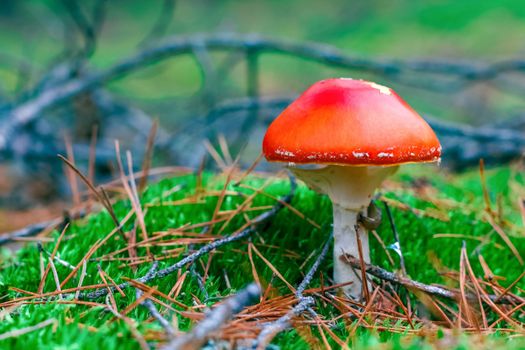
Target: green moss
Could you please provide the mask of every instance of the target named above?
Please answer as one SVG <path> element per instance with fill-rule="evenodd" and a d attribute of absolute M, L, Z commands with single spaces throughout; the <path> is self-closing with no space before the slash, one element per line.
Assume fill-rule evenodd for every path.
<path fill-rule="evenodd" d="M 423 212 L 416 213 L 391 207 L 400 236 L 409 276 L 426 283 L 446 283 L 429 258 L 433 254 L 444 266 L 458 270 L 462 238 L 434 238 L 435 233 L 452 233 L 475 237 L 489 237 L 484 245 L 474 239 L 465 239 L 472 265 L 477 275 L 483 273 L 476 255 L 481 254 L 495 273 L 506 278 L 501 284 L 508 285 L 524 270 L 501 239 L 482 218 L 484 204 L 479 174 L 475 172 L 454 176 L 444 174 L 428 176 L 431 168 L 411 168 L 397 175 L 397 180 L 385 193 L 386 197 L 403 203 Z M 92 344 L 102 345 L 105 349 L 136 348 L 136 341 L 124 322 L 110 322 L 113 316 L 101 308 L 52 303 L 25 305 L 1 314 L 0 333 L 31 326 L 50 318 L 57 319 L 57 327 L 50 326 L 0 343 L 1 348 L 17 348 L 22 344 L 42 349 L 61 348 L 92 348 Z M 301 270 L 302 263 L 313 251 L 318 252 L 327 235 L 327 226 L 331 221 L 331 205 L 328 199 L 300 186 L 291 204 L 325 229 L 316 228 L 287 209 L 280 211 L 253 241 L 257 248 L 292 285 L 297 285 L 311 262 Z M 236 242 L 220 249 L 213 257 L 206 281 L 206 289 L 210 298 L 205 301 L 209 306 L 253 281 L 252 269 L 247 253 L 247 242 Z M 10 286 L 36 292 L 40 279 L 38 250 L 35 244 L 28 244 L 13 257 L 1 255 L 0 298 L 5 301 L 22 295 L 6 288 Z M 145 222 L 150 233 L 211 220 L 217 202 L 217 196 L 210 196 L 198 203 L 148 207 Z M 74 223 L 68 230 L 58 250 L 60 258 L 75 266 L 93 244 L 113 230 L 113 224 L 107 212 L 101 212 Z M 515 236 L 522 228 L 518 210 L 514 207 L 520 192 L 508 188 L 522 188 L 523 178 L 512 167 L 486 171 L 489 194 L 495 208 L 496 198 L 501 197 L 504 216 L 516 226 L 507 230 L 519 252 L 525 252 L 525 239 Z M 165 203 L 183 199 L 195 193 L 196 178 L 190 174 L 163 180 L 149 187 L 142 197 L 142 203 Z M 355 348 L 373 348 L 386 341 L 391 349 L 418 349 L 432 346 L 423 338 L 384 332 L 380 333 L 359 329 L 356 336 L 350 339 Z M 151 266 L 144 263 L 136 272 L 119 261 L 90 261 L 84 285 L 100 283 L 97 264 L 116 281 L 144 275 Z M 205 297 L 194 280 L 189 275 L 177 300 L 191 306 L 196 299 L 203 301 Z M 278 336 L 275 341 L 284 348 L 309 348 L 304 339 L 293 330 Z M 372 261 L 390 270 L 397 270 L 398 258 L 392 253 L 396 266 L 392 266 L 380 245 L 372 238 Z M 157 324 L 144 322 L 149 316 L 140 306 L 127 315 L 136 322 L 142 333 L 160 328 Z M 273 178 L 263 192 L 276 196 L 285 195 L 289 189 L 288 181 Z M 98 258 L 125 246 L 119 235 L 115 235 L 92 256 Z M 254 261 L 260 280 L 264 283 L 272 280 L 273 271 L 254 254 Z M 495 346 L 520 348 L 520 340 L 508 340 L 501 334 L 486 340 Z M 206 174 L 203 178 L 204 188 L 221 190 L 225 178 Z M 167 294 L 177 279 L 175 275 L 149 283 Z M 135 301 L 134 290 L 126 290 L 126 296 L 115 295 L 119 311 Z M 221 210 L 233 210 L 245 200 L 242 196 L 230 195 L 225 198 Z M 377 230 L 386 245 L 394 241 L 387 220 Z M 224 229 L 224 234 L 233 232 L 245 223 L 243 215 L 237 215 Z M 124 200 L 115 204 L 115 212 L 121 220 L 132 207 Z M 256 195 L 252 207 L 273 205 L 274 201 L 266 195 Z M 456 348 L 468 348 L 472 338 L 463 335 L 453 338 Z M 187 249 L 187 245 L 151 247 L 152 253 L 159 256 L 176 247 Z M 179 328 L 186 331 L 191 325 L 189 320 L 168 311 L 168 318 L 178 317 Z M 416 184 L 427 183 L 430 195 L 426 199 L 415 193 Z M 289 294 L 286 285 L 278 279 L 273 279 L 274 293 Z M 250 177 L 243 183 L 255 187 L 261 187 L 267 179 Z M 450 219 L 444 221 L 420 214 L 439 210 Z M 349 336 L 343 323 L 333 330 L 343 340 Z M 331 255 L 320 270 L 325 277 L 331 274 Z M 317 305 L 319 312 L 328 318 L 335 312 L 327 306 Z M 58 274 L 62 280 L 71 270 L 57 263 Z M 229 184 L 228 190 L 251 194 L 251 190 Z M 43 290 L 54 291 L 56 286 L 50 275 Z M 161 268 L 173 263 L 181 257 L 161 260 Z M 75 276 L 65 287 L 75 287 L 79 282 Z M 163 195 L 176 186 L 182 189 L 167 196 Z M 133 218 L 125 226 L 125 231 L 132 230 Z M 319 274 L 311 286 L 320 286 Z M 45 248 L 51 251 L 56 243 L 48 243 Z M 138 255 L 145 256 L 145 248 L 139 248 Z M 208 256 L 201 259 L 204 267 L 208 261 Z M 520 281 L 517 286 L 524 289 L 525 281 Z M 450 334 L 440 333 L 450 342 Z M 221 225 L 216 225 L 213 232 L 217 233 Z M 248 212 L 251 218 L 259 212 Z M 201 263 L 196 266 L 202 272 Z"/>

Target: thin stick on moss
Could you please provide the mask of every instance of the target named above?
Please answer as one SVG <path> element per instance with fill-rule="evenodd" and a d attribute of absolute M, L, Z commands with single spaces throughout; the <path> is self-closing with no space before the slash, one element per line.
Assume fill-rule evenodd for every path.
<path fill-rule="evenodd" d="M 252 283 L 242 290 L 233 296 L 227 299 L 214 309 L 199 323 L 188 333 L 175 339 L 161 349 L 165 350 L 198 349 L 205 343 L 209 336 L 209 334 L 223 326 L 229 320 L 247 306 L 260 298 L 260 287 L 254 283 Z"/>
<path fill-rule="evenodd" d="M 146 308 L 149 312 L 152 317 L 156 319 L 159 324 L 163 327 L 169 337 L 171 338 L 175 335 L 175 331 L 171 325 L 168 320 L 165 319 L 162 315 L 157 309 L 154 303 L 150 299 L 146 299 L 139 304 Z M 144 293 L 138 288 L 136 288 L 136 297 L 138 301 Z"/>
<path fill-rule="evenodd" d="M 453 300 L 458 300 L 461 296 L 460 292 L 442 287 L 433 285 L 428 285 L 421 282 L 410 279 L 406 277 L 399 276 L 392 272 L 383 269 L 377 266 L 369 264 L 364 264 L 364 267 L 367 273 L 376 277 L 382 280 L 401 285 L 409 289 L 416 289 L 431 295 Z M 486 294 L 484 297 L 485 301 L 487 298 L 492 302 L 498 301 L 501 304 L 511 304 L 514 302 L 525 302 L 523 298 L 510 294 L 501 299 L 499 296 Z M 340 256 L 340 259 L 351 266 L 359 269 L 361 265 L 359 259 L 347 254 Z M 471 294 L 466 294 L 467 298 L 473 300 L 477 297 Z"/>
<path fill-rule="evenodd" d="M 57 323 L 57 319 L 48 319 L 33 326 L 6 332 L 7 333 L 0 334 L 0 341 L 5 339 L 14 338 L 31 332 L 53 325 Z"/>
<path fill-rule="evenodd" d="M 274 205 L 272 209 L 261 214 L 252 220 L 252 224 L 248 227 L 237 233 L 214 241 L 206 245 L 172 265 L 156 272 L 147 274 L 135 280 L 141 283 L 147 283 L 158 278 L 163 278 L 179 270 L 183 267 L 193 263 L 199 258 L 220 247 L 225 245 L 248 237 L 254 233 L 257 227 L 267 222 L 279 212 L 285 206 L 279 201 Z M 96 299 L 106 295 L 109 291 L 105 288 L 101 288 L 92 292 L 79 295 L 79 299 Z M 293 197 L 296 187 L 295 177 L 290 176 L 290 193 L 281 199 L 284 203 L 289 203 Z M 120 289 L 128 288 L 131 283 L 125 282 L 118 285 Z"/>

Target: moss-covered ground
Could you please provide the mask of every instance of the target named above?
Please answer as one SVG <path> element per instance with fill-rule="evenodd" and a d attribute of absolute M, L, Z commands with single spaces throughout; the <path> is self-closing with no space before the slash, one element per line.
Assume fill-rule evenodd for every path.
<path fill-rule="evenodd" d="M 452 176 L 434 167 L 408 167 L 384 185 L 383 194 L 390 205 L 399 234 L 408 274 L 411 278 L 428 284 L 437 283 L 451 287 L 458 287 L 454 272 L 459 271 L 461 247 L 464 243 L 473 270 L 482 282 L 489 283 L 488 267 L 495 276 L 491 281 L 506 287 L 525 270 L 507 244 L 488 221 L 488 203 L 495 224 L 507 235 L 519 254 L 525 256 L 521 203 L 525 195 L 525 183 L 521 165 L 486 170 L 485 192 L 478 170 Z M 330 200 L 300 185 L 291 204 L 306 217 L 302 218 L 289 209 L 283 209 L 250 239 L 223 246 L 213 254 L 201 258 L 195 265 L 195 271 L 204 278 L 205 291 L 199 288 L 196 277 L 183 269 L 165 278 L 155 280 L 148 285 L 169 295 L 183 306 L 155 294 L 165 304 L 157 306 L 174 327 L 182 331 L 189 330 L 205 307 L 212 305 L 258 278 L 269 299 L 293 295 L 285 283 L 271 269 L 276 269 L 290 285 L 297 287 L 327 238 L 332 215 Z M 136 292 L 129 288 L 114 294 L 114 302 L 121 314 L 126 314 L 130 322 L 119 321 L 107 310 L 105 297 L 91 301 L 88 305 L 75 304 L 70 298 L 43 302 L 33 299 L 17 304 L 12 300 L 37 293 L 41 279 L 41 263 L 47 264 L 47 254 L 39 251 L 36 243 L 30 242 L 15 254 L 4 250 L 0 256 L 0 302 L 5 307 L 0 309 L 0 334 L 26 328 L 50 319 L 57 320 L 48 326 L 22 335 L 16 335 L 0 341 L 1 349 L 138 349 L 136 337 L 131 330 L 134 326 L 151 345 L 157 345 L 164 332 L 143 307 L 134 305 Z M 221 235 L 228 235 L 246 224 L 247 220 L 268 209 L 275 201 L 272 197 L 285 195 L 290 190 L 287 178 L 250 175 L 238 185 L 230 181 L 218 213 L 216 209 L 227 175 L 205 174 L 201 177 L 185 174 L 162 180 L 149 186 L 141 197 L 148 235 L 162 237 L 135 250 L 139 257 L 147 257 L 147 248 L 158 260 L 161 268 L 180 260 L 182 256 Z M 368 315 L 363 319 L 370 325 L 390 327 L 392 331 L 377 328 L 355 327 L 359 322 L 349 317 L 340 317 L 337 309 L 317 297 L 316 309 L 322 319 L 334 321 L 321 327 L 298 320 L 296 327 L 277 336 L 272 342 L 286 350 L 326 346 L 324 339 L 336 349 L 338 338 L 358 348 L 409 349 L 432 348 L 495 348 L 516 349 L 525 348 L 523 332 L 504 321 L 481 333 L 462 331 L 460 322 L 451 327 L 438 322 L 424 308 L 419 299 L 412 295 L 412 307 L 416 308 L 414 330 L 405 320 Z M 116 233 L 95 252 L 87 264 L 84 286 L 103 283 L 99 266 L 106 280 L 110 278 L 117 282 L 144 275 L 152 265 L 144 258 L 136 263 L 136 271 L 131 266 L 127 249 L 117 254 L 110 254 L 127 246 L 125 240 Z M 58 247 L 57 257 L 76 267 L 92 246 L 114 230 L 114 224 L 106 210 L 73 222 L 67 229 Z M 390 260 L 384 248 L 371 237 L 373 263 L 391 271 L 399 271 L 399 259 L 392 250 Z M 309 287 L 330 286 L 331 252 Z M 385 213 L 383 223 L 376 231 L 386 246 L 395 241 Z M 121 221 L 132 209 L 130 202 L 123 197 L 113 206 L 117 216 Z M 72 271 L 67 265 L 56 261 L 58 280 L 63 281 Z M 56 292 L 55 280 L 50 271 L 42 292 Z M 236 339 L 247 333 L 236 324 L 224 331 Z M 207 222 L 213 219 L 223 219 L 208 231 L 190 225 Z M 61 232 L 52 232 L 53 241 L 44 243 L 44 249 L 52 253 Z M 134 214 L 123 227 L 125 232 L 133 232 L 136 225 Z M 74 288 L 79 284 L 79 272 L 62 288 Z M 523 296 L 524 280 L 513 286 L 511 292 Z M 489 325 L 500 317 L 486 308 L 486 318 Z M 524 313 L 520 311 L 510 314 L 516 322 L 525 322 Z M 137 241 L 143 240 L 141 230 L 137 228 Z M 398 294 L 405 299 L 406 291 L 401 287 Z M 244 206 L 240 205 L 253 194 L 253 199 Z M 232 217 L 232 210 L 244 209 Z M 290 307 L 281 307 L 281 316 Z M 446 302 L 453 311 L 455 303 Z M 260 194 L 253 188 L 263 188 Z"/>

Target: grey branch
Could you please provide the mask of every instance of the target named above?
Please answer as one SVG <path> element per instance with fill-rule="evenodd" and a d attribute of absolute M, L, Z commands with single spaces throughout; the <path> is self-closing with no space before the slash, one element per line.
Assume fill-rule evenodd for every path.
<path fill-rule="evenodd" d="M 311 282 L 314 276 L 327 254 L 333 234 L 333 231 L 329 237 L 327 241 L 322 248 L 321 252 L 312 266 L 299 285 L 296 290 L 296 295 L 299 299 L 303 297 L 303 293 L 306 288 Z"/>
<path fill-rule="evenodd" d="M 440 74 L 460 80 L 460 87 L 472 81 L 493 79 L 501 74 L 513 71 L 519 73 L 525 72 L 525 60 L 508 60 L 490 64 L 454 62 L 422 61 L 380 60 L 367 59 L 347 55 L 331 46 L 313 43 L 297 43 L 276 39 L 265 38 L 255 35 L 238 36 L 234 35 L 219 34 L 215 36 L 193 36 L 172 38 L 154 47 L 143 50 L 132 56 L 125 59 L 102 71 L 88 74 L 83 77 L 71 79 L 41 92 L 33 98 L 23 102 L 8 111 L 0 128 L 0 151 L 9 143 L 9 138 L 13 131 L 31 122 L 43 112 L 83 92 L 95 89 L 108 82 L 124 77 L 137 70 L 174 56 L 193 52 L 196 45 L 200 45 L 211 51 L 224 51 L 255 52 L 259 55 L 264 54 L 278 54 L 292 56 L 317 62 L 330 66 L 373 73 L 387 76 L 394 78 L 401 73 L 412 72 L 435 74 Z"/>
<path fill-rule="evenodd" d="M 175 334 L 175 332 L 169 321 L 165 319 L 163 315 L 159 312 L 154 303 L 149 299 L 145 299 L 140 305 L 146 308 L 149 312 L 152 317 L 156 319 L 159 324 L 163 327 L 169 337 L 172 338 Z M 136 289 L 136 298 L 138 299 L 144 294 L 140 289 Z"/>
<path fill-rule="evenodd" d="M 25 227 L 18 230 L 13 231 L 0 235 L 0 246 L 7 243 L 20 238 L 29 237 L 34 236 L 41 232 L 47 228 L 53 226 L 63 223 L 63 219 L 61 218 L 51 220 L 42 222 Z"/>
<path fill-rule="evenodd" d="M 315 302 L 314 298 L 309 296 L 307 297 L 303 297 L 299 303 L 295 306 L 287 313 L 281 317 L 277 320 L 273 322 L 266 324 L 260 333 L 256 340 L 252 346 L 252 349 L 265 349 L 267 344 L 278 334 L 282 332 L 291 327 L 291 323 L 294 318 L 302 314 L 310 308 Z"/>
<path fill-rule="evenodd" d="M 21 238 L 30 237 L 34 236 L 46 229 L 55 226 L 57 230 L 61 230 L 71 219 L 78 219 L 83 217 L 87 214 L 85 210 L 81 210 L 79 213 L 74 214 L 70 217 L 61 217 L 27 226 L 23 228 L 13 231 L 1 234 L 0 237 L 0 246 L 10 242 Z"/>
<path fill-rule="evenodd" d="M 394 273 L 373 265 L 365 263 L 365 271 L 369 274 L 374 276 L 382 280 L 401 285 L 408 289 L 416 289 L 425 293 L 437 296 L 445 299 L 458 300 L 461 296 L 461 292 L 434 285 L 428 285 L 411 279 L 407 277 L 400 276 Z M 525 299 L 521 298 L 517 296 L 509 295 L 501 298 L 496 295 L 489 295 L 481 297 L 483 298 L 489 297 L 492 302 L 498 302 L 504 304 L 511 304 L 514 302 L 524 303 Z M 360 268 L 361 264 L 360 260 L 350 255 L 346 254 L 339 256 L 341 260 L 356 268 Z M 468 294 L 467 299 L 477 300 L 477 296 L 473 294 Z"/>
<path fill-rule="evenodd" d="M 252 225 L 238 233 L 221 239 L 216 240 L 202 247 L 198 250 L 182 259 L 178 262 L 161 270 L 147 274 L 135 280 L 141 283 L 146 283 L 158 278 L 163 278 L 171 274 L 185 266 L 191 264 L 201 257 L 218 248 L 225 245 L 248 237 L 254 233 L 257 227 L 265 223 L 274 216 L 284 207 L 284 203 L 290 203 L 295 192 L 296 184 L 294 177 L 290 177 L 290 185 L 291 183 L 290 193 L 282 198 L 275 204 L 273 208 L 259 215 L 252 221 Z M 95 299 L 104 296 L 108 293 L 108 288 L 101 288 L 92 292 L 80 294 L 79 299 Z M 120 289 L 128 288 L 131 283 L 125 282 L 118 285 Z M 114 286 L 110 288 L 114 291 L 117 290 Z"/>
<path fill-rule="evenodd" d="M 216 331 L 235 315 L 258 299 L 260 295 L 260 287 L 256 284 L 252 283 L 238 293 L 227 299 L 208 313 L 204 319 L 200 322 L 189 332 L 175 339 L 162 348 L 164 350 L 175 350 L 198 349 L 206 342 L 212 332 Z"/>

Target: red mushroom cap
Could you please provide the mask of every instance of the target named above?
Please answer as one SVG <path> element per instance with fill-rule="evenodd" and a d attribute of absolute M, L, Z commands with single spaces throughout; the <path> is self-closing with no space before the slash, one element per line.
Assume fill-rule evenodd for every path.
<path fill-rule="evenodd" d="M 343 78 L 323 80 L 314 84 L 284 110 L 270 125 L 263 140 L 263 153 L 268 160 L 298 163 L 336 164 L 347 165 L 395 165 L 405 163 L 438 161 L 441 155 L 441 146 L 435 134 L 427 122 L 391 89 L 371 82 Z"/>

